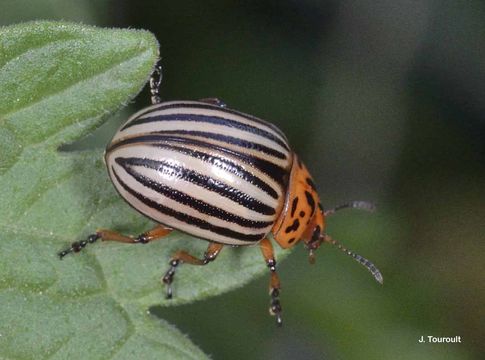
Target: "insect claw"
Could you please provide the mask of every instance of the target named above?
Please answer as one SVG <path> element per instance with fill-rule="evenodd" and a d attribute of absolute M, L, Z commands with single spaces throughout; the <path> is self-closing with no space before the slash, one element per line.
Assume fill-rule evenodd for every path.
<path fill-rule="evenodd" d="M 315 254 L 313 249 L 310 249 L 309 252 L 308 260 L 311 265 L 315 264 Z"/>
<path fill-rule="evenodd" d="M 166 298 L 167 299 L 169 300 L 172 299 L 173 294 L 172 289 L 173 288 L 169 285 L 167 285 Z"/>
<path fill-rule="evenodd" d="M 61 260 L 69 253 L 71 252 L 69 250 L 65 250 L 60 252 L 56 255 L 58 255 L 60 260 Z"/>
<path fill-rule="evenodd" d="M 271 296 L 271 302 L 269 310 L 269 312 L 271 316 L 275 316 L 276 324 L 279 327 L 283 326 L 282 325 L 282 319 L 281 315 L 282 309 L 279 299 L 279 290 L 275 288 L 270 292 Z"/>
<path fill-rule="evenodd" d="M 180 261 L 176 259 L 172 259 L 170 262 L 170 267 L 169 269 L 164 276 L 163 275 L 162 281 L 166 286 L 166 299 L 172 299 L 172 297 L 173 293 L 171 284 L 172 284 L 175 273 L 176 268 L 180 262 Z"/>

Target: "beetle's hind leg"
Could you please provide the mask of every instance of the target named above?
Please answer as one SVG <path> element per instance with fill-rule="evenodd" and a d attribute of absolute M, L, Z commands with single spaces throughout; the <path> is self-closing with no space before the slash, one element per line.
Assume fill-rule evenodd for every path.
<path fill-rule="evenodd" d="M 172 284 L 175 273 L 177 266 L 182 263 L 186 263 L 194 265 L 206 265 L 211 262 L 214 261 L 224 245 L 222 244 L 211 242 L 208 247 L 202 259 L 197 258 L 190 254 L 185 251 L 177 251 L 172 257 L 169 263 L 170 267 L 162 279 L 162 281 L 167 287 L 167 291 L 166 296 L 168 300 L 172 298 Z"/>
<path fill-rule="evenodd" d="M 265 238 L 260 243 L 260 248 L 267 265 L 271 272 L 269 291 L 271 298 L 270 306 L 269 311 L 271 315 L 276 317 L 276 322 L 277 326 L 282 326 L 282 320 L 281 316 L 282 308 L 279 299 L 280 288 L 281 288 L 278 274 L 276 272 L 276 260 L 275 260 L 273 247 L 269 239 Z"/>
<path fill-rule="evenodd" d="M 135 237 L 127 236 L 111 230 L 99 230 L 94 234 L 88 236 L 87 239 L 77 242 L 72 243 L 70 247 L 58 253 L 58 255 L 61 259 L 68 254 L 81 251 L 87 244 L 94 243 L 99 240 L 106 241 L 113 241 L 133 244 L 140 243 L 145 244 L 149 242 L 163 237 L 169 234 L 173 230 L 158 224 L 156 227 Z"/>

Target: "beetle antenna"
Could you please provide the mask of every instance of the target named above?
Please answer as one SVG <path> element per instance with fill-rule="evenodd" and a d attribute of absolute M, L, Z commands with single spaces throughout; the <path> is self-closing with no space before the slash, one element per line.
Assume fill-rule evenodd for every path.
<path fill-rule="evenodd" d="M 356 261 L 362 265 L 374 276 L 375 280 L 381 284 L 383 284 L 383 277 L 381 273 L 373 263 L 360 255 L 355 253 L 344 246 L 336 240 L 327 235 L 322 235 L 324 242 L 329 242 L 339 248 L 343 252 L 350 256 Z"/>
<path fill-rule="evenodd" d="M 337 206 L 324 212 L 324 215 L 327 216 L 334 214 L 335 212 L 339 210 L 348 208 L 355 209 L 364 210 L 369 212 L 373 212 L 376 208 L 374 204 L 370 202 L 364 201 L 350 201 L 350 202 Z"/>
<path fill-rule="evenodd" d="M 149 81 L 150 90 L 151 96 L 151 101 L 153 105 L 161 103 L 160 88 L 161 83 L 163 78 L 162 74 L 162 70 L 161 59 L 159 59 L 155 66 L 152 74 Z"/>

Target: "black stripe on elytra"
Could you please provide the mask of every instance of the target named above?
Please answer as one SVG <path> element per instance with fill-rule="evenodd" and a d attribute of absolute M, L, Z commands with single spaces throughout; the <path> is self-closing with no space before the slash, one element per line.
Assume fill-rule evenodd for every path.
<path fill-rule="evenodd" d="M 211 116 L 199 114 L 181 113 L 175 113 L 177 114 L 157 115 L 134 119 L 123 126 L 120 131 L 122 131 L 130 127 L 137 125 L 155 122 L 162 122 L 178 121 L 187 122 L 206 123 L 234 128 L 260 136 L 270 140 L 278 144 L 287 150 L 289 150 L 288 145 L 278 137 L 269 131 L 231 119 L 218 116 Z"/>
<path fill-rule="evenodd" d="M 217 151 L 223 154 L 231 156 L 241 161 L 254 167 L 274 180 L 284 189 L 288 181 L 288 171 L 273 162 L 263 159 L 253 155 L 226 148 L 221 146 L 191 139 L 174 137 L 169 141 L 174 141 L 197 146 L 204 147 L 208 149 Z M 168 148 L 172 149 L 174 146 Z"/>
<path fill-rule="evenodd" d="M 287 159 L 287 156 L 281 152 L 261 144 L 245 140 L 231 136 L 219 134 L 211 132 L 200 131 L 184 130 L 165 130 L 161 131 L 152 132 L 151 134 L 165 134 L 179 136 L 185 136 L 185 135 L 198 137 L 212 139 L 230 144 L 235 145 L 248 149 L 256 150 L 283 160 Z"/>
<path fill-rule="evenodd" d="M 175 165 L 165 161 L 140 158 L 125 158 L 117 157 L 114 161 L 124 168 L 128 165 L 135 166 L 141 166 L 152 169 L 164 174 L 190 183 L 196 185 L 225 197 L 238 204 L 246 208 L 265 215 L 275 215 L 275 209 L 265 204 L 245 193 L 218 180 L 181 166 Z"/>
<path fill-rule="evenodd" d="M 271 123 L 253 116 L 236 110 L 224 108 L 222 111 L 237 115 L 247 119 L 248 120 L 254 121 L 258 123 L 266 126 L 270 128 L 277 133 L 286 141 L 287 141 L 286 136 L 277 126 Z"/>
<path fill-rule="evenodd" d="M 158 211 L 164 215 L 169 216 L 187 224 L 204 230 L 207 230 L 216 234 L 243 241 L 256 242 L 262 239 L 267 234 L 248 234 L 239 232 L 223 227 L 212 224 L 206 221 L 175 210 L 165 206 L 150 199 L 137 192 L 124 183 L 112 167 L 112 171 L 119 184 L 130 194 L 147 206 Z"/>
<path fill-rule="evenodd" d="M 202 147 L 234 157 L 239 160 L 256 168 L 280 184 L 283 189 L 285 188 L 288 180 L 288 171 L 281 167 L 267 160 L 259 158 L 253 155 L 240 152 L 225 148 L 221 146 L 194 139 L 174 136 L 168 136 L 153 134 L 151 135 L 142 135 L 124 139 L 113 144 L 107 148 L 106 153 L 108 153 L 119 147 L 131 144 L 145 144 L 159 147 L 188 154 L 186 148 L 178 147 L 167 143 L 170 142 L 177 142 L 186 145 L 193 145 L 198 147 Z"/>
<path fill-rule="evenodd" d="M 312 217 L 314 213 L 316 204 L 311 193 L 307 191 L 305 191 L 305 194 L 309 207 L 310 205 L 311 211 L 310 217 Z"/>
<path fill-rule="evenodd" d="M 137 118 L 153 112 L 169 109 L 181 109 L 185 108 L 190 109 L 201 109 L 217 111 L 231 114 L 243 117 L 247 120 L 255 122 L 268 128 L 276 133 L 286 142 L 286 137 L 284 133 L 275 125 L 271 123 L 251 115 L 235 110 L 227 108 L 222 108 L 216 105 L 200 102 L 185 102 L 181 102 L 169 103 L 162 103 L 157 106 L 152 108 L 148 108 L 147 110 L 137 114 Z"/>
<path fill-rule="evenodd" d="M 267 183 L 242 167 L 235 162 L 223 157 L 218 156 L 214 154 L 199 151 L 184 147 L 175 146 L 168 144 L 158 143 L 157 146 L 181 153 L 195 158 L 201 161 L 224 170 L 244 180 L 260 189 L 275 199 L 278 199 L 278 193 Z M 116 143 L 105 151 L 108 153 L 115 149 L 124 145 L 128 145 L 132 143 L 139 143 L 138 138 L 129 139 Z M 152 141 L 148 141 L 149 145 Z"/>
<path fill-rule="evenodd" d="M 125 171 L 133 177 L 136 181 L 149 188 L 177 202 L 190 207 L 202 213 L 215 217 L 219 219 L 237 224 L 244 227 L 255 228 L 264 228 L 270 226 L 272 222 L 257 221 L 249 220 L 212 205 L 202 200 L 198 199 L 178 190 L 156 181 L 137 172 L 132 165 L 130 159 L 117 158 L 117 163 L 123 167 Z"/>

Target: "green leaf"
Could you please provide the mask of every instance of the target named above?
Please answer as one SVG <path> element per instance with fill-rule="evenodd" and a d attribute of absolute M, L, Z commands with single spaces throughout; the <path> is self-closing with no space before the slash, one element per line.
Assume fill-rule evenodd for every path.
<path fill-rule="evenodd" d="M 145 245 L 106 243 L 91 245 L 79 254 L 71 255 L 60 261 L 56 254 L 74 241 L 81 240 L 98 228 L 109 228 L 133 235 L 148 229 L 152 224 L 121 200 L 108 179 L 100 150 L 66 153 L 57 150 L 60 145 L 76 140 L 100 125 L 108 115 L 135 96 L 147 80 L 158 55 L 158 44 L 150 32 L 131 30 L 104 29 L 59 22 L 33 22 L 0 28 L 0 207 L 0 358 L 75 358 L 86 359 L 127 358 L 198 359 L 206 356 L 169 324 L 149 314 L 149 306 L 186 303 L 218 294 L 243 285 L 256 276 L 267 271 L 258 248 L 226 248 L 214 263 L 206 267 L 180 266 L 174 284 L 174 300 L 166 300 L 160 278 L 167 269 L 169 256 L 176 250 L 185 249 L 197 256 L 203 255 L 207 243 L 177 232 L 159 241 Z M 261 304 L 261 317 L 266 314 L 266 304 Z"/>

